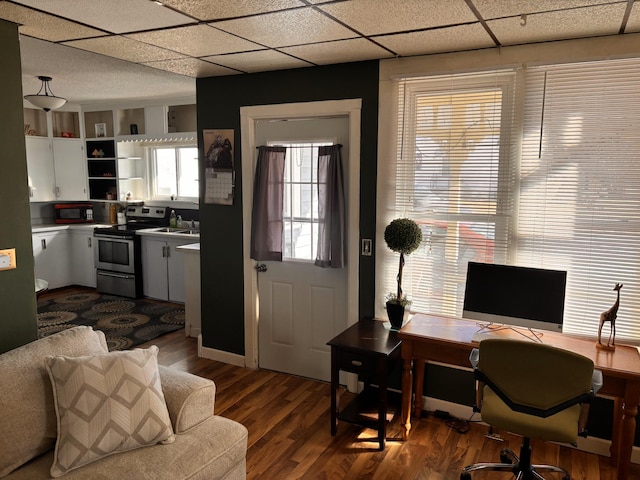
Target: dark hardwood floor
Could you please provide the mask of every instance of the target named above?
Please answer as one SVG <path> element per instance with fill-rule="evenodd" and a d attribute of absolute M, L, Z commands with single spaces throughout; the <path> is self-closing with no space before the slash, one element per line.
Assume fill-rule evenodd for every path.
<path fill-rule="evenodd" d="M 335 437 L 330 436 L 330 384 L 265 370 L 251 370 L 197 357 L 197 342 L 178 331 L 163 336 L 149 343 L 159 345 L 159 363 L 212 379 L 217 387 L 215 410 L 217 414 L 233 419 L 245 425 L 249 431 L 247 462 L 248 479 L 332 479 L 457 480 L 461 467 L 479 461 L 498 461 L 500 450 L 505 444 L 518 452 L 521 438 L 504 433 L 505 443 L 486 438 L 487 427 L 473 422 L 467 433 L 462 434 L 448 427 L 443 420 L 431 416 L 414 420 L 408 442 L 402 442 L 400 424 L 395 420 L 390 427 L 390 439 L 384 451 L 377 451 L 376 432 L 342 422 Z M 535 463 L 559 464 L 572 471 L 572 480 L 612 480 L 616 477 L 608 458 L 553 444 L 533 442 L 533 458 Z M 473 479 L 510 479 L 513 475 L 496 473 L 477 473 Z M 640 466 L 632 465 L 632 478 L 640 479 Z"/>

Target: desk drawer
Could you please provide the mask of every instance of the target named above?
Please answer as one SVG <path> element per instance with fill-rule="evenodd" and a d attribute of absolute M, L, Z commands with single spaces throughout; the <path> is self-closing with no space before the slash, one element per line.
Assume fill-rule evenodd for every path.
<path fill-rule="evenodd" d="M 377 372 L 377 360 L 378 362 L 377 356 L 347 351 L 339 351 L 338 368 L 341 370 L 362 375 L 375 375 Z"/>

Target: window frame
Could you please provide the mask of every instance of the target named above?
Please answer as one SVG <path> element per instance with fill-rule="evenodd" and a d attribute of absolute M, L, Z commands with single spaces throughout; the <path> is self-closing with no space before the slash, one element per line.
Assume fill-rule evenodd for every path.
<path fill-rule="evenodd" d="M 148 180 L 148 190 L 150 194 L 149 200 L 154 201 L 179 201 L 193 203 L 199 203 L 200 181 L 199 160 L 198 156 L 199 152 L 197 144 L 169 144 L 165 145 L 155 145 L 147 147 L 147 153 L 149 164 L 149 171 L 151 174 Z M 156 152 L 162 149 L 167 150 L 174 149 L 175 170 L 176 169 L 175 185 L 176 195 L 161 195 L 158 193 L 157 180 L 158 176 L 157 169 L 157 161 Z M 181 196 L 179 187 L 180 183 L 180 157 L 177 152 L 182 149 L 195 149 L 196 155 L 195 159 L 198 177 L 197 196 Z"/>

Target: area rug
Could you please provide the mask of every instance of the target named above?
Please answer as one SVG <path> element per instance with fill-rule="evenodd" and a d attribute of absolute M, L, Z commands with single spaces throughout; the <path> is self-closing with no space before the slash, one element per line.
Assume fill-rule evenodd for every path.
<path fill-rule="evenodd" d="M 85 325 L 104 332 L 110 351 L 129 349 L 169 332 L 184 328 L 185 312 L 182 305 L 158 302 L 145 299 L 133 299 L 91 292 L 77 292 L 62 296 L 38 301 L 38 337 L 41 338 L 66 329 L 81 325 Z"/>

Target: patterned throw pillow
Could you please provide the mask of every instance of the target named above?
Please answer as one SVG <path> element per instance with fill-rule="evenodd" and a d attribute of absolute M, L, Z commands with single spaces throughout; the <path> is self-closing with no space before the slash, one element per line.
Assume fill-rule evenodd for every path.
<path fill-rule="evenodd" d="M 157 359 L 158 347 L 112 352 L 93 356 L 75 357 L 46 357 L 46 364 L 53 387 L 58 429 L 53 463 L 50 473 L 52 477 L 59 477 L 67 472 L 114 453 L 121 452 L 159 443 L 172 443 L 174 436 L 159 377 Z"/>

